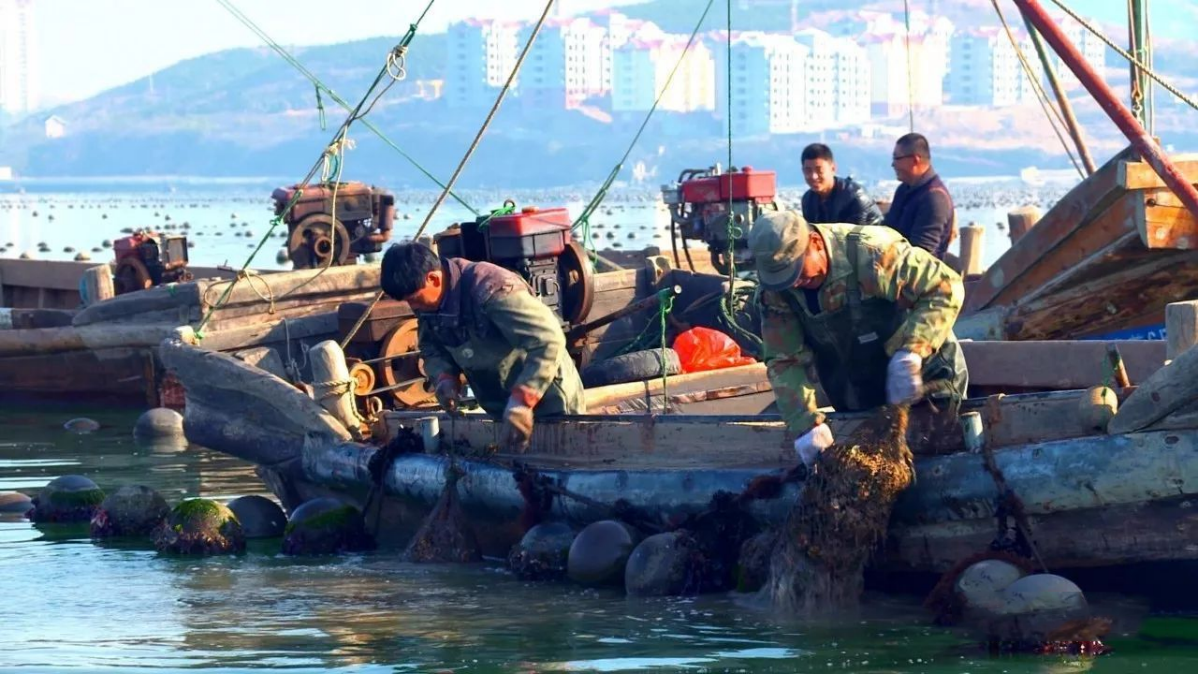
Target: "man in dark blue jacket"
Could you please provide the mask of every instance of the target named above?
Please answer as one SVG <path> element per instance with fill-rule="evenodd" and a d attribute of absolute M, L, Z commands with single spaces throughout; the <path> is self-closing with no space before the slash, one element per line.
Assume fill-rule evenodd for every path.
<path fill-rule="evenodd" d="M 883 216 L 875 201 L 866 194 L 862 187 L 850 178 L 835 177 L 836 167 L 832 152 L 826 144 L 814 143 L 806 147 L 801 154 L 803 176 L 811 189 L 802 196 L 801 205 L 803 217 L 808 223 L 815 224 L 845 223 L 863 225 L 882 225 Z"/>
<path fill-rule="evenodd" d="M 885 217 L 884 223 L 902 234 L 913 245 L 924 249 L 942 260 L 953 237 L 954 207 L 952 199 L 947 189 L 932 167 L 928 140 L 920 134 L 910 133 L 899 138 L 895 146 L 891 164 L 901 185 L 896 189 L 890 208 Z"/>

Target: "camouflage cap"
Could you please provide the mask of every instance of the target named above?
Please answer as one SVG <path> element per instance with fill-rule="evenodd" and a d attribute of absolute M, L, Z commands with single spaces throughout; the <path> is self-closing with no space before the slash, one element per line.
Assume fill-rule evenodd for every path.
<path fill-rule="evenodd" d="M 754 258 L 761 286 L 768 290 L 784 290 L 793 286 L 798 278 L 810 236 L 810 228 L 801 214 L 790 209 L 765 213 L 753 223 L 749 236 L 749 248 Z"/>

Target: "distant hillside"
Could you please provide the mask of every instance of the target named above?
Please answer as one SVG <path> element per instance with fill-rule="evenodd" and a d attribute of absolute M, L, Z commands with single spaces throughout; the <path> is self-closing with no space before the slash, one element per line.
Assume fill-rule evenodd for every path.
<path fill-rule="evenodd" d="M 0 139 L 0 165 L 10 165 L 25 176 L 262 176 L 281 181 L 298 180 L 312 166 L 347 113 L 325 96 L 327 128 L 321 130 L 314 87 L 275 53 L 263 48 L 225 51 L 178 63 L 153 75 L 8 128 Z M 618 116 L 611 122 L 603 115 L 537 109 L 517 94 L 508 97 L 459 183 L 465 187 L 511 188 L 595 184 L 607 175 L 640 125 L 642 115 Z M 1069 166 L 1040 109 L 1035 104 L 996 111 L 941 109 L 916 116 L 917 129 L 932 137 L 938 168 L 948 175 L 1015 174 L 1021 167 L 1062 168 Z M 418 99 L 420 83 L 445 77 L 446 35 L 418 35 L 409 50 L 407 78 L 390 89 L 367 118 L 434 175 L 446 180 L 478 130 L 486 111 L 452 111 L 443 102 Z M 657 113 L 620 175 L 626 180 L 639 161 L 650 173 L 651 186 L 676 175 L 681 168 L 707 166 L 726 157 L 725 128 L 711 116 Z M 734 136 L 734 162 L 781 170 L 783 183 L 798 184 L 797 158 L 804 144 L 817 140 L 833 143 L 841 168 L 865 179 L 891 178 L 888 160 L 893 138 L 889 131 L 870 141 L 838 132 L 754 138 Z M 353 105 L 380 69 L 395 40 L 380 38 L 337 45 L 293 49 L 296 58 Z M 346 155 L 344 178 L 379 182 L 394 188 L 431 188 L 430 180 L 360 124 L 350 133 L 357 146 Z M 1198 149 L 1198 115 L 1158 92 L 1158 135 L 1179 149 Z M 1098 108 L 1080 91 L 1074 94 L 1087 139 L 1100 160 L 1126 144 Z M 702 7 L 686 16 L 675 1 L 660 0 L 621 9 L 630 15 L 654 20 L 670 31 L 689 32 Z M 740 28 L 778 29 L 789 21 L 790 0 L 748 0 L 750 11 L 739 10 Z M 1178 42 L 1159 47 L 1156 66 L 1167 72 L 1186 72 L 1196 56 L 1194 44 Z M 840 1 L 804 0 L 800 5 L 804 22 L 830 21 Z M 42 120 L 51 113 L 67 121 L 66 138 L 45 139 Z M 946 12 L 980 11 L 986 0 L 939 3 Z M 1110 68 L 1111 85 L 1126 91 L 1126 68 Z M 893 0 L 869 4 L 893 11 L 903 3 Z M 722 8 L 708 19 L 713 29 L 723 22 Z M 899 129 L 906 126 L 906 118 L 879 121 Z M 1191 91 L 1193 81 L 1178 80 Z"/>

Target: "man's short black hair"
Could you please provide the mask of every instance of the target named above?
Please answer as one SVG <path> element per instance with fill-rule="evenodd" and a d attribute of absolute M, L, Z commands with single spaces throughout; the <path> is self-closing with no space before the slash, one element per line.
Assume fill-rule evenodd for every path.
<path fill-rule="evenodd" d="M 428 247 L 420 243 L 413 242 L 395 244 L 388 248 L 381 263 L 381 285 L 385 294 L 396 300 L 404 300 L 424 287 L 428 273 L 440 269 L 441 264 L 438 256 Z"/>
<path fill-rule="evenodd" d="M 931 159 L 930 148 L 927 139 L 923 135 L 916 133 L 910 133 L 901 137 L 896 141 L 896 145 L 900 147 L 905 152 L 918 155 L 926 159 Z"/>
<path fill-rule="evenodd" d="M 833 153 L 827 145 L 820 143 L 812 143 L 805 147 L 801 155 L 801 162 L 812 160 L 824 159 L 830 162 L 834 161 Z"/>

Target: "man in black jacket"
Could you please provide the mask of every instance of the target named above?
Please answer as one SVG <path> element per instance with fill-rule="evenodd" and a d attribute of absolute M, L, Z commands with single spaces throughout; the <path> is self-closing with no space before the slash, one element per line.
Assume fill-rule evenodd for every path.
<path fill-rule="evenodd" d="M 801 156 L 803 176 L 811 189 L 802 196 L 801 205 L 803 217 L 810 224 L 845 223 L 863 225 L 882 225 L 883 216 L 875 201 L 866 194 L 862 187 L 850 178 L 835 177 L 836 167 L 832 151 L 826 144 L 814 143 L 804 149 Z"/>
<path fill-rule="evenodd" d="M 884 223 L 902 234 L 912 245 L 925 249 L 939 259 L 944 259 L 948 247 L 954 237 L 954 205 L 949 192 L 932 167 L 928 140 L 920 134 L 910 133 L 899 138 L 895 146 L 891 164 L 900 183 L 895 193 Z"/>

